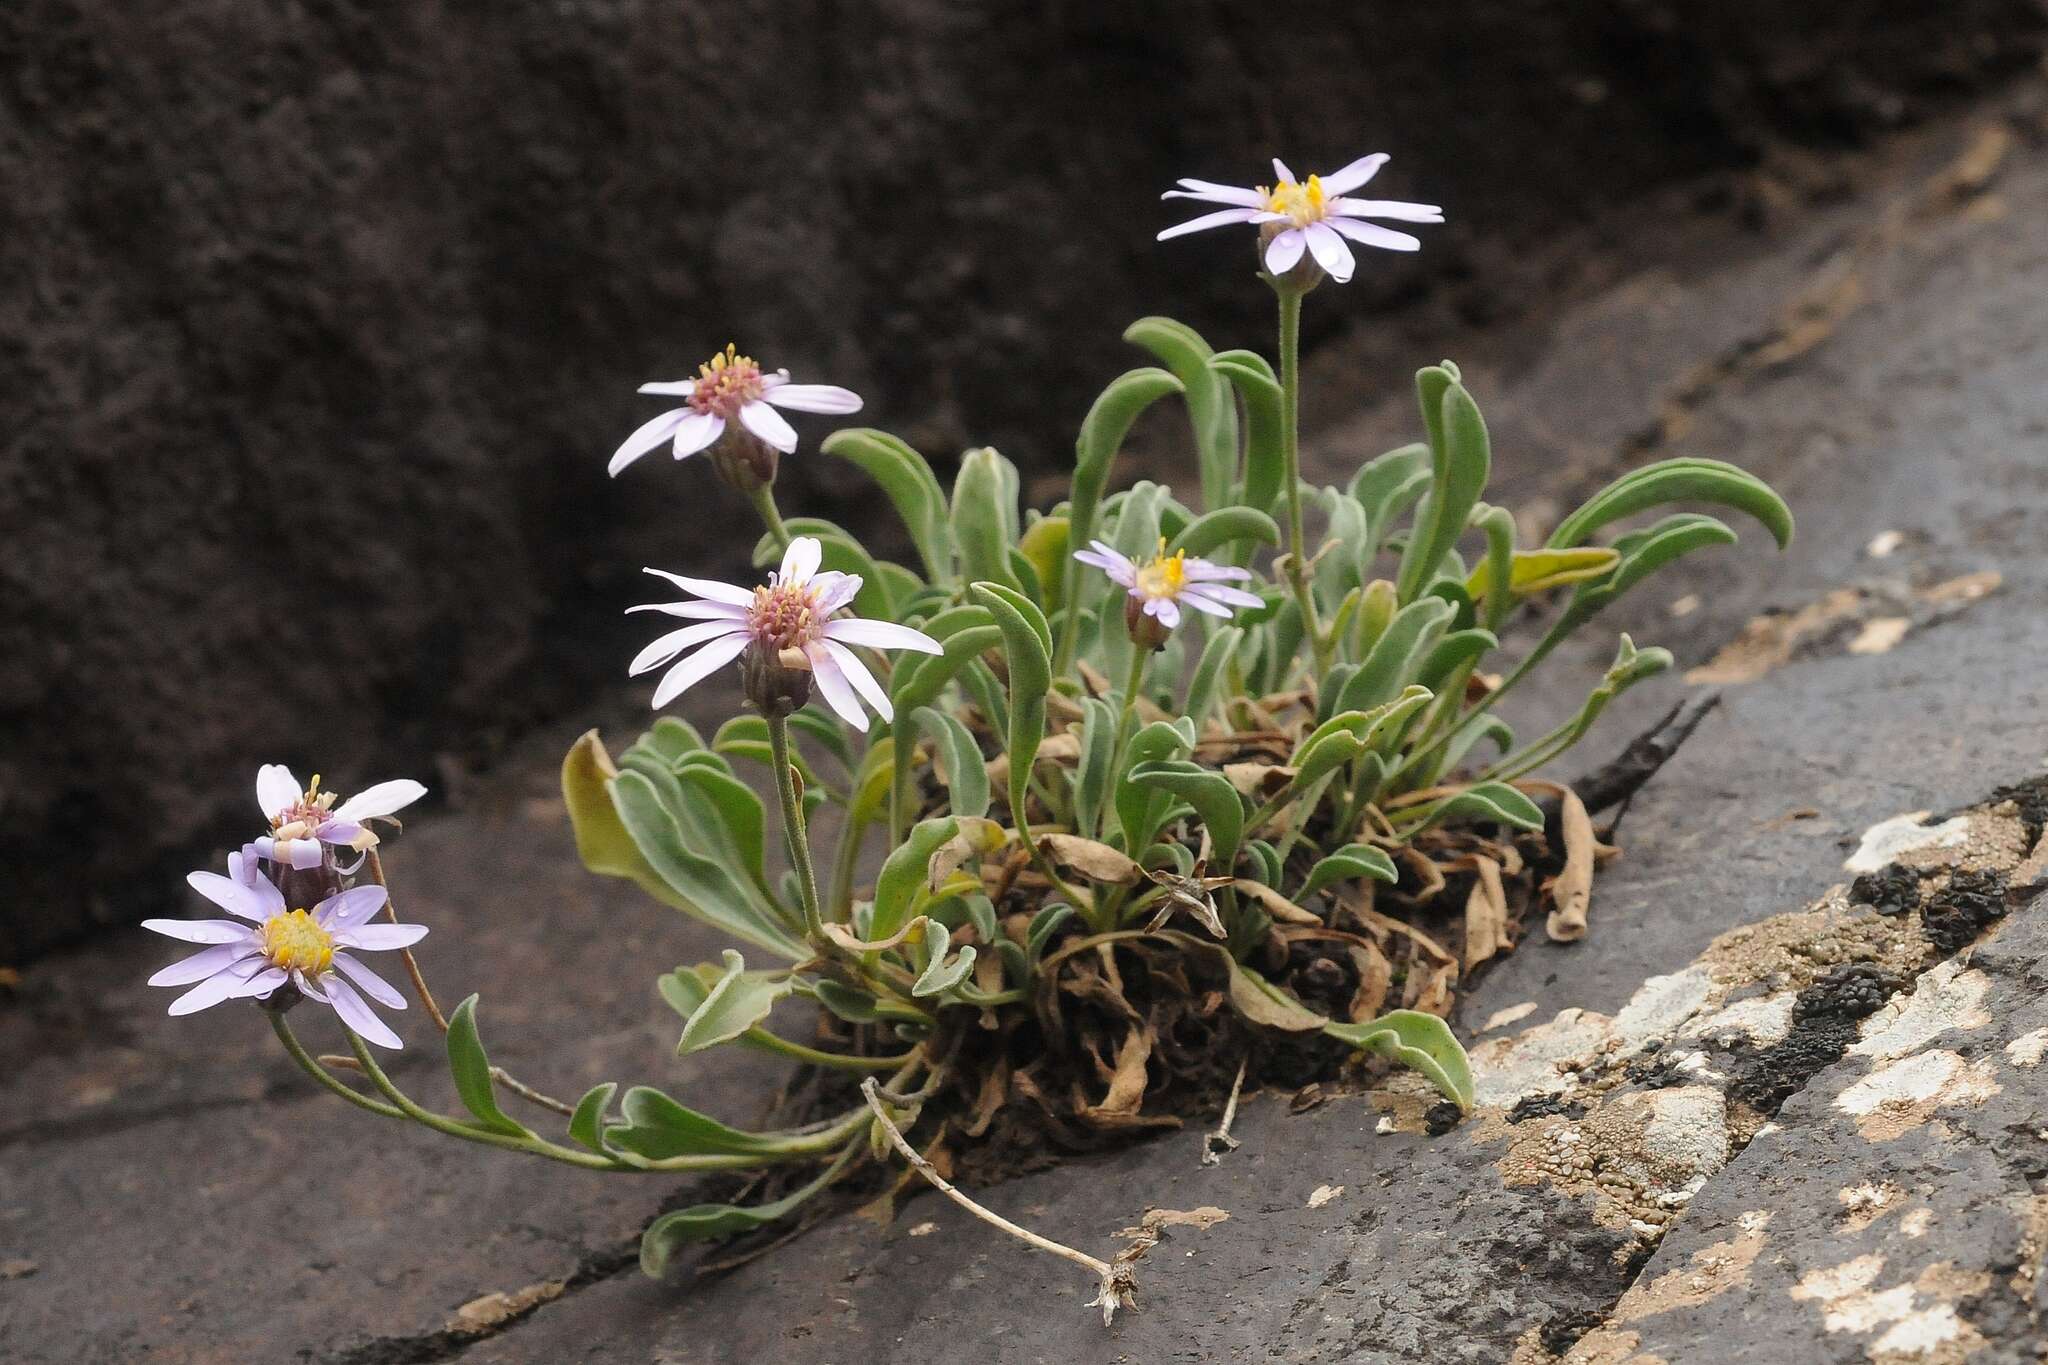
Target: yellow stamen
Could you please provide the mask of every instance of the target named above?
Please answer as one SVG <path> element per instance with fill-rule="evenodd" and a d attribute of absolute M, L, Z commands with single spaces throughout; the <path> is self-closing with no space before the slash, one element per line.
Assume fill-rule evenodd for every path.
<path fill-rule="evenodd" d="M 272 966 L 314 976 L 331 968 L 335 947 L 331 935 L 303 908 L 270 917 L 263 926 L 265 956 Z"/>
<path fill-rule="evenodd" d="M 1165 539 L 1162 535 L 1159 544 L 1159 551 L 1153 560 L 1139 569 L 1136 578 L 1138 588 L 1151 598 L 1177 598 L 1186 584 L 1186 555 L 1184 550 L 1175 552 L 1171 557 L 1165 554 Z"/>
<path fill-rule="evenodd" d="M 1297 227 L 1321 220 L 1327 215 L 1327 198 L 1319 175 L 1312 174 L 1304 184 L 1284 180 L 1270 190 L 1261 187 L 1268 211 L 1285 216 Z"/>

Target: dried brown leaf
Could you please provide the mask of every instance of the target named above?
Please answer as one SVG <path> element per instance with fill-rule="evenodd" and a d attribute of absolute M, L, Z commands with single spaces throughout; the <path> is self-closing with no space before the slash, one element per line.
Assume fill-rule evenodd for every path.
<path fill-rule="evenodd" d="M 1120 885 L 1134 884 L 1145 876 L 1142 866 L 1112 846 L 1071 834 L 1047 833 L 1038 837 L 1038 845 L 1042 853 L 1059 865 L 1078 872 L 1091 881 Z"/>

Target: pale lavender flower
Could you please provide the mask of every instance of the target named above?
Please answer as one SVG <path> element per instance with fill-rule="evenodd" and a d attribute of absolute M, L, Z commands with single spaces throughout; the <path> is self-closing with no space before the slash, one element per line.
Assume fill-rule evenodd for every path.
<path fill-rule="evenodd" d="M 1125 588 L 1140 612 L 1170 629 L 1180 624 L 1182 605 L 1228 620 L 1237 609 L 1263 605 L 1259 596 L 1228 585 L 1230 580 L 1248 580 L 1252 576 L 1247 569 L 1187 557 L 1183 550 L 1167 556 L 1163 537 L 1156 557 L 1141 565 L 1100 540 L 1092 540 L 1090 549 L 1073 552 L 1075 560 L 1103 571 L 1114 582 Z"/>
<path fill-rule="evenodd" d="M 642 384 L 640 394 L 682 397 L 686 405 L 654 418 L 632 433 L 611 457 L 607 472 L 613 476 L 665 441 L 672 442 L 674 457 L 679 460 L 713 445 L 733 421 L 784 455 L 797 449 L 797 434 L 776 408 L 831 415 L 858 412 L 863 401 L 851 391 L 834 385 L 792 384 L 787 370 L 764 372 L 752 358 L 738 354 L 732 344 L 700 367 L 698 378 Z"/>
<path fill-rule="evenodd" d="M 868 723 L 859 701 L 864 698 L 885 721 L 893 719 L 887 694 L 849 645 L 943 654 L 939 643 L 918 630 L 897 624 L 835 615 L 847 607 L 864 582 L 860 575 L 820 570 L 821 545 L 814 537 L 796 537 L 790 542 L 780 567 L 764 586 L 755 589 L 646 569 L 703 600 L 635 606 L 628 611 L 651 611 L 702 621 L 658 637 L 633 660 L 629 671 L 633 676 L 673 663 L 654 693 L 653 704 L 658 709 L 750 648 L 786 668 L 810 671 L 827 704 L 847 723 L 864 732 Z"/>
<path fill-rule="evenodd" d="M 286 765 L 268 764 L 259 768 L 256 791 L 260 808 L 272 831 L 254 842 L 256 851 L 264 858 L 302 870 L 320 865 L 323 844 L 344 845 L 363 852 L 379 842 L 367 821 L 391 815 L 425 795 L 427 788 L 415 780 L 399 779 L 378 783 L 336 805 L 336 793 L 319 791 L 320 777 L 316 774 L 304 789 Z"/>
<path fill-rule="evenodd" d="M 1424 224 L 1444 222 L 1440 207 L 1402 201 L 1347 198 L 1349 192 L 1365 185 L 1389 158 L 1384 152 L 1360 158 L 1326 178 L 1312 174 L 1303 183 L 1276 157 L 1273 162 L 1277 185 L 1243 188 L 1184 178 L 1178 182 L 1182 188 L 1166 192 L 1162 198 L 1186 198 L 1230 206 L 1159 232 L 1159 240 L 1229 224 L 1259 224 L 1264 242 L 1261 258 L 1268 272 L 1277 278 L 1295 268 L 1306 251 L 1329 277 L 1342 284 L 1351 277 L 1356 263 L 1346 239 L 1386 250 L 1415 251 L 1422 245 L 1415 236 L 1363 220 L 1377 218 Z"/>
<path fill-rule="evenodd" d="M 362 995 L 392 1009 L 406 1008 L 403 996 L 352 955 L 351 951 L 383 951 L 408 947 L 428 934 L 426 925 L 368 923 L 388 897 L 383 886 L 360 886 L 328 896 L 311 910 L 289 909 L 277 885 L 257 871 L 248 853 L 230 854 L 228 876 L 202 871 L 190 873 L 187 883 L 237 919 L 192 920 L 150 919 L 142 927 L 185 942 L 208 945 L 200 952 L 164 968 L 148 979 L 151 986 L 192 986 L 169 1006 L 171 1016 L 188 1014 L 234 998 L 265 998 L 289 986 L 306 998 L 331 1007 L 351 1031 L 385 1048 L 398 1049 L 403 1043 L 371 1010 Z"/>

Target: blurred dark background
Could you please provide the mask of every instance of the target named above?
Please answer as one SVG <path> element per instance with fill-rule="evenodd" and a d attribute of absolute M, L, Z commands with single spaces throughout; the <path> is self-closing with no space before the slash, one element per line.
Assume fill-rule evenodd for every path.
<path fill-rule="evenodd" d="M 1791 149 L 1851 146 L 2040 58 L 2039 0 L 1471 0 L 1462 4 L 723 3 L 573 0 L 548 5 L 162 0 L 152 5 L 13 0 L 0 10 L 0 966 L 170 901 L 181 870 L 249 828 L 260 761 L 328 772 L 343 790 L 399 774 L 444 787 L 519 733 L 620 684 L 640 564 L 741 572 L 753 524 L 708 473 L 655 456 L 608 482 L 605 456 L 655 408 L 634 386 L 683 375 L 724 342 L 868 398 L 862 421 L 902 433 L 942 464 L 968 442 L 996 444 L 1046 485 L 1069 461 L 1072 428 L 1101 384 L 1140 359 L 1118 337 L 1134 316 L 1172 311 L 1224 343 L 1267 346 L 1268 311 L 1241 231 L 1155 247 L 1153 232 L 1182 216 L 1157 195 L 1181 174 L 1253 184 L 1272 153 L 1325 170 L 1374 149 L 1395 154 L 1375 192 L 1443 203 L 1449 219 L 1418 257 L 1366 261 L 1341 313 L 1364 327 L 1419 310 L 1473 325 L 1514 318 L 1544 295 L 1540 247 L 1664 183 Z M 864 527 L 876 503 L 847 469 L 802 453 L 786 465 L 791 502 Z M 800 421 L 808 449 L 830 426 Z"/>

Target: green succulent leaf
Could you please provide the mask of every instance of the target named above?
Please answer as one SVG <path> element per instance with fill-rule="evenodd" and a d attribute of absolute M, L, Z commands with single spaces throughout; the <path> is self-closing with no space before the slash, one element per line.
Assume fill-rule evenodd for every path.
<path fill-rule="evenodd" d="M 990 799 L 988 773 L 979 747 L 966 727 L 950 714 L 931 707 L 920 707 L 910 713 L 909 720 L 930 738 L 939 761 L 940 774 L 948 789 L 951 813 L 956 816 L 980 817 L 986 815 Z"/>
<path fill-rule="evenodd" d="M 567 1131 L 572 1140 L 593 1151 L 606 1152 L 603 1138 L 610 1102 L 617 1089 L 617 1082 L 605 1082 L 594 1086 L 583 1095 L 576 1106 L 569 1121 Z"/>
<path fill-rule="evenodd" d="M 1220 507 L 1195 519 L 1170 540 L 1166 548 L 1167 554 L 1183 551 L 1192 557 L 1210 556 L 1219 548 L 1235 543 L 1278 545 L 1280 538 L 1279 527 L 1268 514 L 1249 507 Z"/>
<path fill-rule="evenodd" d="M 1123 757 L 1123 772 L 1115 775 L 1113 802 L 1127 853 L 1149 847 L 1173 799 L 1172 794 L 1153 785 L 1133 781 L 1134 770 L 1147 764 L 1177 759 L 1192 751 L 1194 735 L 1162 720 L 1143 725 L 1129 743 Z"/>
<path fill-rule="evenodd" d="M 1368 523 L 1368 537 L 1361 557 L 1368 563 L 1384 545 L 1391 529 L 1427 491 L 1434 477 L 1431 447 L 1424 442 L 1394 449 L 1366 463 L 1353 478 L 1346 492 L 1365 510 Z"/>
<path fill-rule="evenodd" d="M 1354 843 L 1318 861 L 1311 871 L 1296 899 L 1303 901 L 1331 885 L 1364 878 L 1390 883 L 1398 881 L 1398 873 L 1386 851 L 1372 845 Z"/>
<path fill-rule="evenodd" d="M 1024 530 L 1017 549 L 1029 562 L 1040 586 L 1042 603 L 1048 613 L 1058 611 L 1063 606 L 1070 546 L 1070 521 L 1065 515 L 1041 517 Z"/>
<path fill-rule="evenodd" d="M 1130 371 L 1111 383 L 1095 401 L 1082 425 L 1076 444 L 1076 465 L 1069 511 L 1070 545 L 1083 548 L 1096 534 L 1095 521 L 1114 457 L 1133 423 L 1146 407 L 1171 393 L 1184 391 L 1180 381 L 1165 370 L 1147 368 Z M 1062 598 L 1068 609 L 1068 628 L 1063 634 L 1059 657 L 1063 665 L 1071 659 L 1078 623 L 1075 611 L 1081 565 L 1069 557 L 1064 565 L 1065 583 Z"/>
<path fill-rule="evenodd" d="M 486 1131 L 516 1137 L 530 1137 L 532 1132 L 504 1112 L 497 1102 L 489 1062 L 478 1033 L 475 1016 L 479 996 L 473 994 L 461 1002 L 449 1016 L 446 1043 L 448 1061 L 458 1095 L 475 1120 L 474 1126 Z"/>
<path fill-rule="evenodd" d="M 1415 682 L 1422 662 L 1454 618 L 1456 608 L 1439 597 L 1426 596 L 1400 609 L 1368 653 L 1362 666 L 1345 684 L 1335 703 L 1337 710 L 1364 710 L 1397 698 L 1405 686 Z"/>
<path fill-rule="evenodd" d="M 895 507 L 923 561 L 928 576 L 935 584 L 955 581 L 945 495 L 925 458 L 898 438 L 875 429 L 855 428 L 836 431 L 821 443 L 820 450 L 856 464 L 880 485 Z"/>
<path fill-rule="evenodd" d="M 1185 324 L 1163 317 L 1146 317 L 1129 326 L 1123 339 L 1149 351 L 1179 380 L 1183 388 L 1197 451 L 1204 507 L 1218 510 L 1229 501 L 1231 486 L 1236 476 L 1238 430 L 1235 410 L 1227 380 L 1211 369 L 1212 350 L 1199 334 Z"/>
<path fill-rule="evenodd" d="M 727 948 L 722 954 L 724 966 L 702 1003 L 688 1016 L 677 1046 L 677 1055 L 686 1055 L 737 1039 L 770 1016 L 776 1004 L 790 995 L 794 988 L 787 971 L 748 971 L 741 953 Z"/>
<path fill-rule="evenodd" d="M 1018 474 L 1012 464 L 992 448 L 982 447 L 965 452 L 956 478 L 952 501 L 952 534 L 958 550 L 962 574 L 970 580 L 990 580 L 1021 589 L 1012 572 L 1007 553 L 1016 536 Z"/>
<path fill-rule="evenodd" d="M 1436 1016 L 1413 1010 L 1395 1010 L 1364 1024 L 1330 1023 L 1322 1031 L 1355 1047 L 1372 1050 L 1425 1075 L 1447 1097 L 1468 1113 L 1476 1101 L 1469 1058 L 1446 1023 Z"/>
<path fill-rule="evenodd" d="M 1225 876 L 1235 863 L 1243 833 L 1244 807 L 1237 790 L 1219 773 L 1182 759 L 1140 763 L 1131 770 L 1130 780 L 1134 785 L 1154 787 L 1169 793 L 1191 805 L 1207 831 L 1212 847 L 1211 862 Z"/>
<path fill-rule="evenodd" d="M 1543 828 L 1543 818 L 1536 804 L 1517 789 L 1496 780 L 1473 784 L 1448 797 L 1400 812 L 1403 817 L 1420 817 L 1416 823 L 1403 825 L 1403 832 L 1410 837 L 1424 829 L 1440 824 L 1468 822 L 1494 823 L 1532 831 Z"/>
<path fill-rule="evenodd" d="M 969 591 L 990 612 L 1002 634 L 1009 671 L 1009 710 L 1007 743 L 1012 820 L 1021 831 L 1026 823 L 1026 800 L 1032 764 L 1045 733 L 1047 697 L 1051 689 L 1051 641 L 1049 628 L 1037 606 L 1014 590 L 986 582 L 971 583 Z"/>
<path fill-rule="evenodd" d="M 1091 835 L 1101 828 L 1101 817 L 1108 794 L 1117 722 L 1116 712 L 1103 699 L 1091 697 L 1082 702 L 1084 715 L 1080 739 L 1081 758 L 1077 767 L 1074 796 L 1075 825 L 1083 835 Z"/>
<path fill-rule="evenodd" d="M 1421 370 L 1417 380 L 1418 394 L 1430 427 L 1433 468 L 1432 485 L 1415 533 L 1403 553 L 1397 584 L 1402 602 L 1413 602 L 1428 586 L 1464 528 L 1490 473 L 1490 445 L 1485 424 L 1471 395 L 1444 366 Z"/>
<path fill-rule="evenodd" d="M 756 913 L 747 894 L 723 865 L 689 850 L 676 819 L 664 803 L 652 779 L 640 771 L 626 771 L 609 783 L 611 798 L 621 820 L 642 855 L 678 899 L 680 909 L 732 936 L 793 960 L 803 960 L 810 952 L 777 926 Z"/>
<path fill-rule="evenodd" d="M 1768 529 L 1781 549 L 1788 547 L 1795 531 L 1792 513 L 1781 497 L 1760 479 L 1733 465 L 1706 459 L 1684 458 L 1662 461 L 1621 475 L 1559 524 L 1547 543 L 1552 549 L 1580 545 L 1603 526 L 1649 508 L 1674 502 L 1704 502 L 1747 512 Z"/>
<path fill-rule="evenodd" d="M 626 1091 L 620 1105 L 623 1122 L 606 1129 L 605 1141 L 651 1161 L 689 1155 L 769 1155 L 786 1145 L 785 1139 L 734 1129 L 706 1115 L 683 1106 L 659 1090 L 639 1085 Z"/>
<path fill-rule="evenodd" d="M 643 1233 L 639 1254 L 641 1270 L 650 1278 L 662 1278 L 676 1252 L 687 1244 L 711 1240 L 763 1227 L 783 1219 L 836 1180 L 858 1146 L 851 1146 L 818 1177 L 779 1199 L 759 1205 L 702 1204 L 664 1214 L 653 1221 Z"/>
<path fill-rule="evenodd" d="M 1231 350 L 1212 356 L 1209 366 L 1234 385 L 1245 414 L 1244 470 L 1237 496 L 1243 506 L 1270 513 L 1284 492 L 1284 393 L 1268 361 L 1251 351 Z"/>
<path fill-rule="evenodd" d="M 885 940 L 896 934 L 911 918 L 920 892 L 926 890 L 927 872 L 932 856 L 959 833 L 960 821 L 955 815 L 921 821 L 910 830 L 904 842 L 892 851 L 885 861 L 877 881 L 872 922 L 866 937 L 872 940 Z"/>

